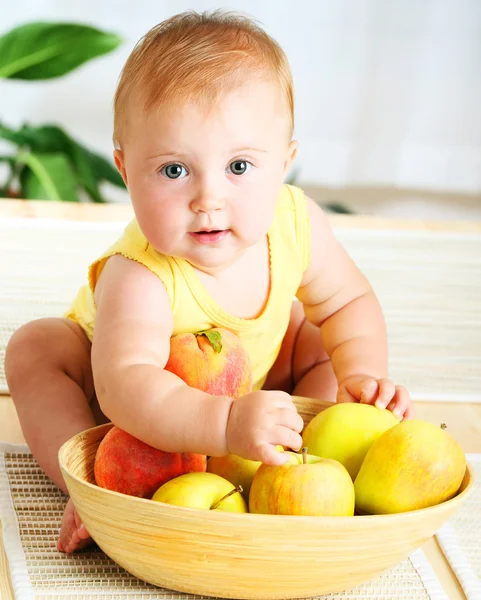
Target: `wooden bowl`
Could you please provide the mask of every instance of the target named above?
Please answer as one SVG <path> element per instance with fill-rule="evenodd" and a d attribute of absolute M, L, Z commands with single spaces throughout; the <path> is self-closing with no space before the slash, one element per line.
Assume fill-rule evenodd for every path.
<path fill-rule="evenodd" d="M 107 424 L 84 431 L 67 441 L 59 451 L 59 462 L 70 494 L 84 524 L 99 547 L 116 562 L 137 577 L 155 585 L 184 592 L 231 598 L 279 599 L 309 597 L 351 588 L 373 578 L 402 560 L 426 542 L 461 506 L 473 486 L 473 471 L 468 465 L 460 492 L 453 499 L 432 507 L 400 514 L 346 517 L 310 517 L 239 514 L 179 507 L 121 494 L 98 487 L 94 484 L 93 466 L 97 447 L 112 425 Z M 295 402 L 306 423 L 328 404 L 297 396 Z"/>

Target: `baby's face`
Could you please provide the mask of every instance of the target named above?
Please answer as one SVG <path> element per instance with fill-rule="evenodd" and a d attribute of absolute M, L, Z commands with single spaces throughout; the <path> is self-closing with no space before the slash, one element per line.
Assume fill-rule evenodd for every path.
<path fill-rule="evenodd" d="M 192 103 L 163 107 L 146 115 L 130 115 L 123 149 L 115 151 L 116 162 L 127 184 L 138 222 L 149 243 L 159 252 L 186 259 L 197 268 L 207 272 L 216 272 L 233 263 L 245 250 L 265 237 L 273 218 L 278 192 L 295 154 L 297 142 L 290 142 L 286 109 L 277 86 L 264 80 L 244 85 L 223 97 L 211 111 Z"/>

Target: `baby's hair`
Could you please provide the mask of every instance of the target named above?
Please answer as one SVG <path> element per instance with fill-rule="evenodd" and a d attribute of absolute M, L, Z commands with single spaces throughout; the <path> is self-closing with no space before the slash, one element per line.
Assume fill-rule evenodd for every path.
<path fill-rule="evenodd" d="M 135 46 L 121 73 L 114 101 L 114 145 L 120 149 L 125 132 L 127 109 L 131 101 L 138 103 L 138 109 L 146 113 L 162 104 L 194 100 L 207 106 L 215 104 L 222 94 L 231 91 L 254 76 L 274 81 L 278 84 L 285 101 L 291 134 L 294 121 L 294 104 L 292 76 L 287 58 L 279 44 L 251 19 L 234 12 L 218 10 L 213 12 L 202 12 L 188 11 L 174 16 L 153 27 Z"/>

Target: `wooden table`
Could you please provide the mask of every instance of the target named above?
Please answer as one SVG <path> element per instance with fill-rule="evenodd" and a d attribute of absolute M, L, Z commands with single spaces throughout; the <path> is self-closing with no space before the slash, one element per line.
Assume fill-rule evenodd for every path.
<path fill-rule="evenodd" d="M 75 220 L 106 221 L 127 221 L 133 214 L 131 207 L 126 205 L 108 205 L 21 201 L 17 200 L 0 200 L 0 216 L 10 216 L 32 218 L 65 218 Z M 444 421 L 450 422 L 450 432 L 460 443 L 466 452 L 481 453 L 481 404 L 467 403 L 433 402 L 415 402 L 418 418 L 438 424 Z M 332 215 L 330 219 L 333 225 L 340 228 L 395 229 L 465 232 L 481 232 L 481 222 L 429 222 L 418 220 L 399 220 L 370 216 Z M 453 600 L 467 600 L 464 593 L 442 552 L 436 540 L 433 538 L 424 545 L 424 550 L 449 598 Z M 12 443 L 25 443 L 12 400 L 9 396 L 0 396 L 0 440 Z M 13 600 L 5 553 L 1 541 L 1 528 L 0 531 L 0 599 L 5 600 Z"/>

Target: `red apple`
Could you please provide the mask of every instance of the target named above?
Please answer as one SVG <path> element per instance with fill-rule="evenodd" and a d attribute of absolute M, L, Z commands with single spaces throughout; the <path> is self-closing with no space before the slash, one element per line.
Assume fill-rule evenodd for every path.
<path fill-rule="evenodd" d="M 114 425 L 98 446 L 94 464 L 94 476 L 98 486 L 129 495 L 147 498 L 151 498 L 155 491 L 164 483 L 182 474 L 193 472 L 202 472 L 206 470 L 206 456 L 202 454 L 165 452 L 152 447 Z"/>
<path fill-rule="evenodd" d="M 197 333 L 183 333 L 172 337 L 170 341 L 170 355 L 165 369 L 177 375 L 190 386 L 206 392 L 213 395 L 237 398 L 250 392 L 252 388 L 252 370 L 250 358 L 245 349 L 239 337 L 229 330 L 220 328 L 215 328 Z"/>

